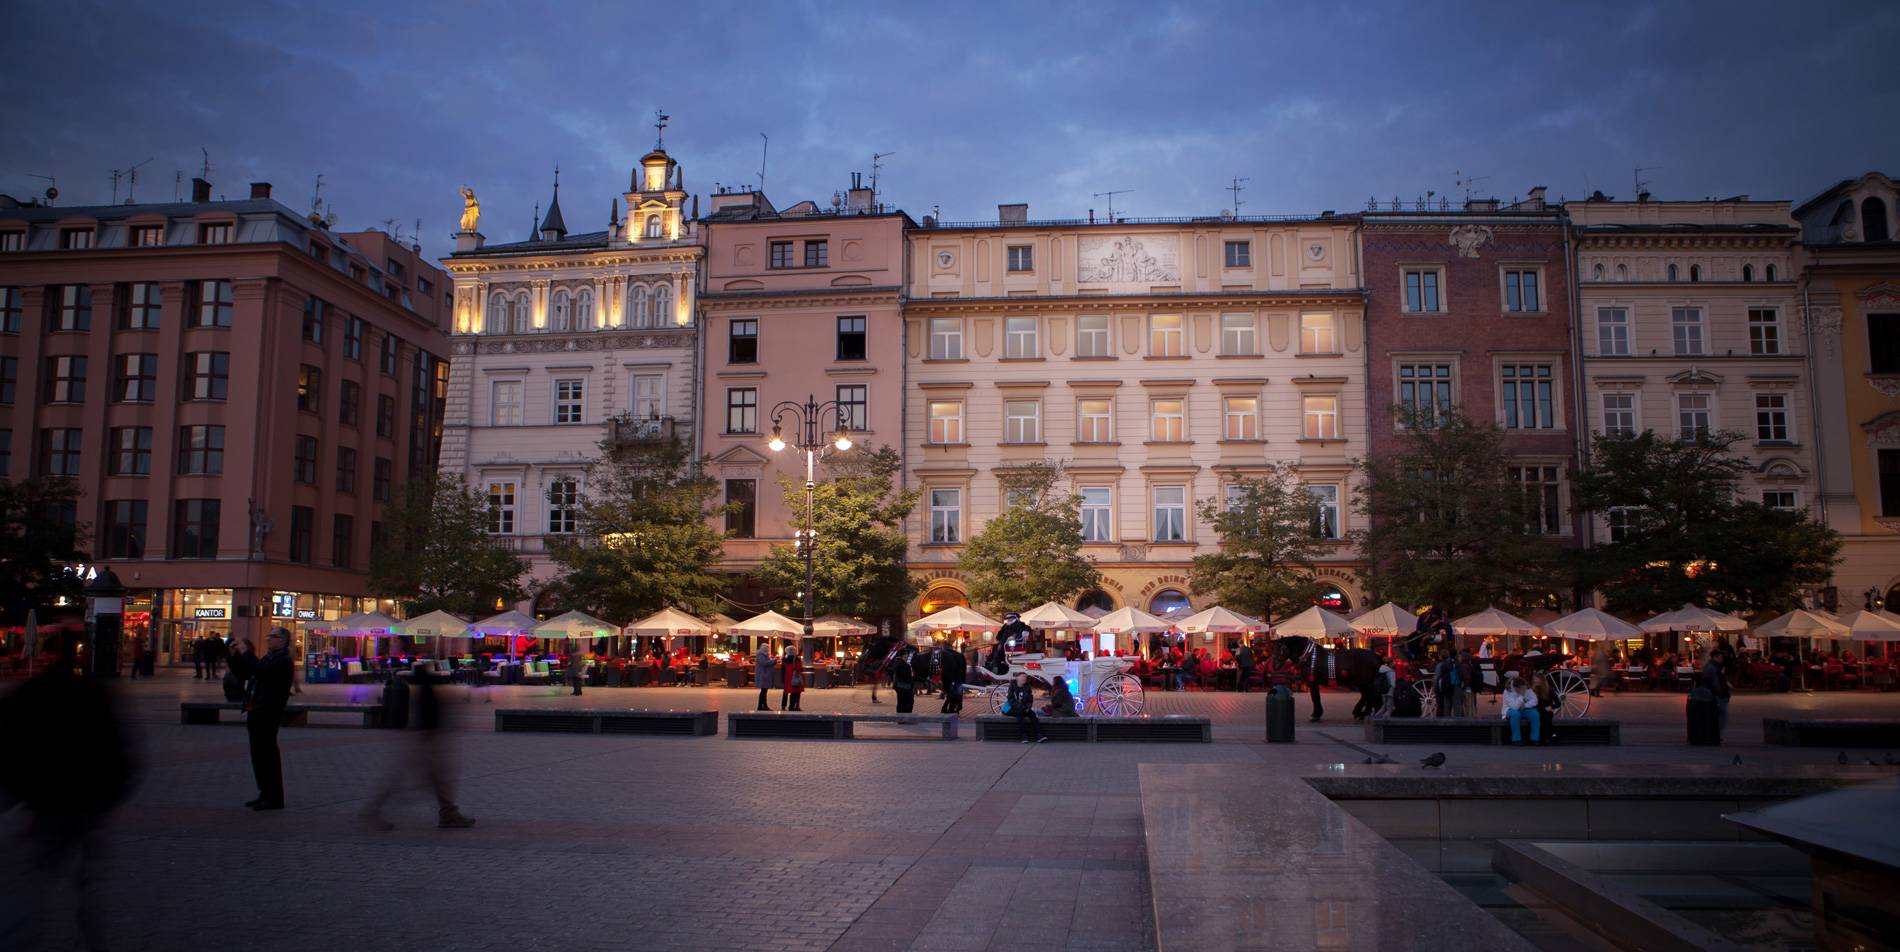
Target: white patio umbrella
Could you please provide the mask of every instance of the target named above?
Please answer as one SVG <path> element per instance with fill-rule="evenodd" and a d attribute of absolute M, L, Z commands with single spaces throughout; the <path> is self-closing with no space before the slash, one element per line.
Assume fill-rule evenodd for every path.
<path fill-rule="evenodd" d="M 1853 640 L 1866 641 L 1900 641 L 1900 616 L 1881 610 L 1857 610 L 1840 616 L 1840 622 L 1848 627 Z"/>
<path fill-rule="evenodd" d="M 1409 634 L 1416 629 L 1418 617 L 1416 612 L 1389 601 L 1352 618 L 1349 623 L 1355 631 L 1363 635 L 1393 638 L 1400 634 Z"/>
<path fill-rule="evenodd" d="M 910 623 L 906 629 L 913 633 L 930 633 L 956 631 L 981 632 L 998 632 L 1002 624 L 969 608 L 961 606 L 953 606 Z"/>
<path fill-rule="evenodd" d="M 1351 635 L 1354 630 L 1349 620 L 1320 606 L 1316 605 L 1290 618 L 1275 624 L 1273 633 L 1278 637 L 1303 637 L 1311 639 L 1324 639 Z"/>
<path fill-rule="evenodd" d="M 1748 627 L 1746 622 L 1732 615 L 1717 612 L 1691 604 L 1685 604 L 1680 608 L 1657 615 L 1643 621 L 1638 626 L 1642 632 L 1654 633 L 1672 631 L 1737 631 Z"/>
<path fill-rule="evenodd" d="M 727 634 L 733 625 L 737 624 L 737 620 L 721 612 L 716 612 L 706 620 L 715 634 Z"/>
<path fill-rule="evenodd" d="M 463 637 L 467 630 L 468 624 L 466 620 L 449 612 L 438 610 L 400 622 L 400 633 L 414 639 L 424 638 L 435 639 L 436 648 L 440 648 L 440 639 Z"/>
<path fill-rule="evenodd" d="M 538 638 L 576 640 L 588 640 L 611 637 L 619 633 L 620 627 L 575 609 L 536 625 L 530 632 Z"/>
<path fill-rule="evenodd" d="M 1088 616 L 1093 620 L 1097 620 L 1109 614 L 1109 610 L 1093 605 L 1085 609 L 1081 609 L 1081 613 Z"/>
<path fill-rule="evenodd" d="M 694 616 L 674 608 L 669 607 L 646 617 L 630 623 L 621 629 L 621 633 L 628 636 L 651 637 L 700 636 L 709 635 L 713 630 L 713 625 Z"/>
<path fill-rule="evenodd" d="M 468 631 L 471 636 L 485 637 L 494 636 L 508 639 L 509 655 L 514 655 L 515 640 L 531 632 L 538 623 L 533 617 L 517 610 L 512 609 L 469 624 Z"/>
<path fill-rule="evenodd" d="M 870 635 L 876 631 L 875 627 L 867 623 L 841 615 L 833 614 L 814 620 L 814 637 L 840 638 L 838 637 Z"/>
<path fill-rule="evenodd" d="M 1829 613 L 1797 609 L 1755 627 L 1754 632 L 1758 637 L 1792 637 L 1825 640 L 1852 640 L 1850 627 Z"/>
<path fill-rule="evenodd" d="M 751 618 L 733 624 L 728 633 L 750 637 L 779 638 L 796 638 L 803 636 L 804 628 L 802 621 L 794 620 L 775 611 L 769 610 Z"/>
<path fill-rule="evenodd" d="M 1120 635 L 1129 634 L 1149 634 L 1166 632 L 1174 628 L 1173 624 L 1154 615 L 1129 605 L 1110 613 L 1095 621 L 1091 627 L 1095 632 Z"/>
<path fill-rule="evenodd" d="M 1077 610 L 1069 608 L 1054 601 L 1050 601 L 1019 615 L 1020 620 L 1034 630 L 1085 630 L 1092 629 L 1096 618 Z"/>
<path fill-rule="evenodd" d="M 1542 631 L 1539 626 L 1495 607 L 1491 607 L 1481 611 L 1453 621 L 1453 628 L 1459 635 L 1488 636 L 1536 636 Z"/>
<path fill-rule="evenodd" d="M 1224 634 L 1265 630 L 1268 626 L 1256 619 L 1216 605 L 1178 621 L 1176 625 L 1181 631 L 1191 634 L 1211 633 Z"/>
<path fill-rule="evenodd" d="M 368 638 L 372 650 L 378 638 L 401 633 L 401 622 L 381 612 L 354 613 L 329 623 L 331 637 L 347 637 Z M 374 650 L 363 653 L 367 656 L 374 656 Z"/>
<path fill-rule="evenodd" d="M 1588 641 L 1639 638 L 1643 632 L 1638 627 L 1592 607 L 1586 607 L 1570 614 L 1546 623 L 1542 627 L 1546 634 L 1564 638 Z"/>

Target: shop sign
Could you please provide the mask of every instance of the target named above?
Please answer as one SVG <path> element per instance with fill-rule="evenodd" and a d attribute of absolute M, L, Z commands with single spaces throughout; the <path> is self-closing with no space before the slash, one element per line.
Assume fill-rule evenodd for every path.
<path fill-rule="evenodd" d="M 295 612 L 295 617 L 300 620 L 315 620 L 318 616 L 317 610 L 311 609 L 297 609 Z"/>
<path fill-rule="evenodd" d="M 1344 593 L 1336 587 L 1328 587 L 1319 597 L 1317 604 L 1329 610 L 1339 610 L 1345 608 L 1346 602 Z"/>
<path fill-rule="evenodd" d="M 193 618 L 198 619 L 223 619 L 227 618 L 228 609 L 223 607 L 211 608 L 201 608 L 193 608 Z"/>
<path fill-rule="evenodd" d="M 272 606 L 271 611 L 272 617 L 283 618 L 294 617 L 296 593 L 279 592 L 272 595 Z"/>

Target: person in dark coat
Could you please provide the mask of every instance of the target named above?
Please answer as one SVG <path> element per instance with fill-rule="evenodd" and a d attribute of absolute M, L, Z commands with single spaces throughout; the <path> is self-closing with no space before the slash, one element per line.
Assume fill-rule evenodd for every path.
<path fill-rule="evenodd" d="M 199 637 L 192 640 L 189 647 L 194 669 L 194 680 L 203 679 L 205 675 L 206 645 L 207 638 Z"/>
<path fill-rule="evenodd" d="M 582 696 L 585 666 L 585 657 L 579 648 L 575 648 L 568 656 L 564 674 L 566 683 L 572 687 L 572 696 Z"/>
<path fill-rule="evenodd" d="M 1050 684 L 1048 714 L 1051 718 L 1072 718 L 1078 716 L 1075 698 L 1064 677 L 1058 676 Z"/>
<path fill-rule="evenodd" d="M 1236 678 L 1238 690 L 1242 693 L 1247 693 L 1255 665 L 1255 657 L 1251 645 L 1243 640 L 1234 654 L 1237 674 Z"/>
<path fill-rule="evenodd" d="M 939 667 L 943 686 L 944 698 L 941 713 L 956 714 L 962 711 L 965 681 L 967 674 L 966 662 L 962 654 L 950 648 L 939 648 L 942 655 Z"/>
<path fill-rule="evenodd" d="M 205 655 L 206 679 L 215 679 L 220 677 L 220 669 L 228 665 L 230 650 L 229 644 L 221 637 L 214 636 L 206 639 Z"/>
<path fill-rule="evenodd" d="M 418 667 L 413 679 L 415 698 L 410 724 L 415 741 L 414 753 L 400 752 L 390 760 L 390 767 L 381 790 L 369 801 L 362 815 L 366 825 L 381 831 L 394 830 L 394 825 L 382 817 L 382 809 L 389 799 L 401 789 L 410 773 L 419 773 L 432 790 L 438 806 L 438 829 L 462 829 L 474 826 L 475 820 L 462 814 L 453 796 L 454 761 L 448 739 L 441 729 L 441 712 L 438 685 L 444 681 L 430 669 Z"/>
<path fill-rule="evenodd" d="M 294 671 L 288 652 L 290 633 L 284 627 L 273 627 L 266 637 L 267 653 L 258 659 L 247 644 L 232 660 L 240 675 L 248 683 L 246 706 L 252 765 L 259 795 L 245 806 L 258 811 L 281 810 L 285 804 L 281 759 L 277 737 L 287 707 Z"/>
<path fill-rule="evenodd" d="M 768 695 L 776 662 L 767 642 L 762 639 L 755 656 L 755 679 L 759 689 L 757 711 L 768 711 Z"/>
<path fill-rule="evenodd" d="M 916 654 L 915 648 L 905 644 L 901 649 L 893 653 L 889 664 L 893 690 L 897 696 L 896 714 L 914 713 L 916 682 L 914 658 Z"/>
<path fill-rule="evenodd" d="M 0 811 L 21 803 L 26 821 L 0 864 L 12 881 L 0 886 L 0 948 L 39 949 L 40 912 L 49 907 L 48 890 L 60 886 L 68 863 L 77 860 L 71 893 L 76 900 L 77 931 L 86 949 L 105 949 L 101 901 L 107 897 L 102 821 L 132 788 L 136 771 L 132 748 L 104 683 L 74 673 L 75 658 L 71 638 L 61 642 L 61 657 L 0 701 L 0 736 L 7 739 L 7 751 L 0 759 Z"/>
<path fill-rule="evenodd" d="M 1046 741 L 1034 708 L 1034 691 L 1027 674 L 1018 672 L 1006 693 L 1004 713 L 1016 719 L 1018 725 L 1020 742 L 1026 743 Z"/>

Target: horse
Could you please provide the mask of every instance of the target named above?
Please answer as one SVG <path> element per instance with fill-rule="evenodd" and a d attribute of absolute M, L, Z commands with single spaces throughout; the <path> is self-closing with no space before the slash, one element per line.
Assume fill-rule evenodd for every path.
<path fill-rule="evenodd" d="M 904 638 L 892 636 L 874 636 L 867 639 L 856 661 L 853 681 L 860 683 L 868 681 L 871 687 L 871 703 L 878 703 L 877 692 L 878 680 L 884 673 L 893 654 L 904 645 Z"/>
<path fill-rule="evenodd" d="M 1367 649 L 1354 648 L 1339 650 L 1324 647 L 1319 642 L 1300 636 L 1285 636 L 1275 642 L 1276 657 L 1295 663 L 1299 678 L 1308 685 L 1312 706 L 1311 722 L 1318 722 L 1324 717 L 1320 692 L 1321 682 L 1332 683 L 1359 690 L 1361 696 L 1353 711 L 1354 720 L 1361 720 L 1378 710 L 1382 702 L 1380 691 L 1380 671 L 1383 661 L 1377 653 Z"/>

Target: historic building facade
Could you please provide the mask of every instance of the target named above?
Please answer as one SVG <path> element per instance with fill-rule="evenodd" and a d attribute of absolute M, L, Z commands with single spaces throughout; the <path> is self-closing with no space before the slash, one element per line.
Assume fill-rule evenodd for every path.
<path fill-rule="evenodd" d="M 760 191 L 716 193 L 706 220 L 706 290 L 700 295 L 704 344 L 699 445 L 730 509 L 724 517 L 726 569 L 743 574 L 765 559 L 774 544 L 793 544 L 796 529 L 780 480 L 789 480 L 799 493 L 806 475 L 803 454 L 794 448 L 775 453 L 767 447 L 775 406 L 783 401 L 837 403 L 859 449 L 903 448 L 904 366 L 902 300 L 905 289 L 905 214 L 879 206 L 870 189 L 855 184 L 834 207 L 822 208 L 809 200 L 778 211 Z M 822 413 L 825 427 L 832 425 L 834 412 Z"/>
<path fill-rule="evenodd" d="M 678 163 L 659 148 L 639 159 L 621 203 L 615 199 L 606 229 L 569 235 L 557 192 L 535 234 L 525 241 L 490 245 L 478 231 L 480 210 L 473 193 L 464 189 L 466 211 L 456 252 L 442 262 L 454 281 L 453 369 L 449 377 L 442 470 L 462 475 L 489 498 L 489 531 L 510 540 L 531 567 L 535 583 L 553 577 L 547 538 L 576 532 L 587 467 L 606 438 L 693 440 L 699 388 L 695 312 L 703 243 Z"/>
<path fill-rule="evenodd" d="M 1793 210 L 1801 229 L 1800 303 L 1806 316 L 1808 348 L 1813 360 L 1813 421 L 1819 477 L 1819 517 L 1844 535 L 1843 560 L 1834 575 L 1834 601 L 1842 611 L 1884 603 L 1892 611 L 1900 599 L 1900 241 L 1896 241 L 1900 186 L 1893 178 L 1876 172 L 1836 184 Z"/>
<path fill-rule="evenodd" d="M 248 200 L 212 201 L 210 184 L 198 179 L 191 202 L 90 207 L 11 206 L 0 210 L 0 478 L 66 477 L 82 490 L 73 519 L 90 526 L 92 562 L 108 566 L 127 587 L 126 633 L 147 638 L 164 661 L 187 660 L 192 638 L 232 635 L 262 643 L 263 625 L 284 624 L 296 633 L 368 607 L 367 568 L 394 485 L 435 470 L 447 368 L 448 281 L 415 249 L 378 232 L 340 233 L 271 199 L 268 183 L 253 183 Z"/>
<path fill-rule="evenodd" d="M 1362 214 L 1361 240 L 1367 295 L 1367 444 L 1374 458 L 1399 452 L 1407 419 L 1422 421 L 1455 408 L 1473 420 L 1494 420 L 1502 429 L 1511 473 L 1523 489 L 1535 529 L 1573 545 L 1581 541 L 1568 478 L 1583 427 L 1573 390 L 1577 372 L 1572 341 L 1570 257 L 1561 210 L 1546 206 L 1540 186 L 1526 200 L 1501 207 L 1497 200 L 1472 200 L 1461 209 L 1370 210 Z"/>
<path fill-rule="evenodd" d="M 1746 496 L 1777 508 L 1807 510 L 1814 504 L 1815 471 L 1807 360 L 1796 297 L 1795 231 L 1788 202 L 1733 199 L 1718 201 L 1614 201 L 1598 198 L 1567 204 L 1576 244 L 1585 418 L 1590 435 L 1651 432 L 1680 440 L 1727 430 L 1743 437 L 1732 449 L 1754 465 Z M 1595 513 L 1590 531 L 1595 542 L 1614 541 L 1620 530 L 1615 513 Z"/>
<path fill-rule="evenodd" d="M 1191 558 L 1217 544 L 1196 505 L 1224 497 L 1224 482 L 1291 463 L 1325 509 L 1323 532 L 1340 541 L 1352 527 L 1351 461 L 1365 452 L 1365 350 L 1364 299 L 1352 221 L 1335 217 L 1036 223 L 1021 205 L 1001 207 L 996 223 L 948 225 L 929 221 L 909 235 L 909 298 L 905 313 L 905 445 L 910 483 L 924 491 L 912 527 L 912 566 L 927 584 L 915 614 L 967 600 L 967 582 L 955 568 L 962 545 L 1003 506 L 996 470 L 1041 459 L 1059 462 L 1082 504 L 1086 556 L 1104 573 L 1102 588 L 1081 595 L 1076 606 L 1175 612 L 1210 604 L 1187 586 Z M 1320 571 L 1342 610 L 1360 608 L 1352 553 L 1337 541 Z"/>

